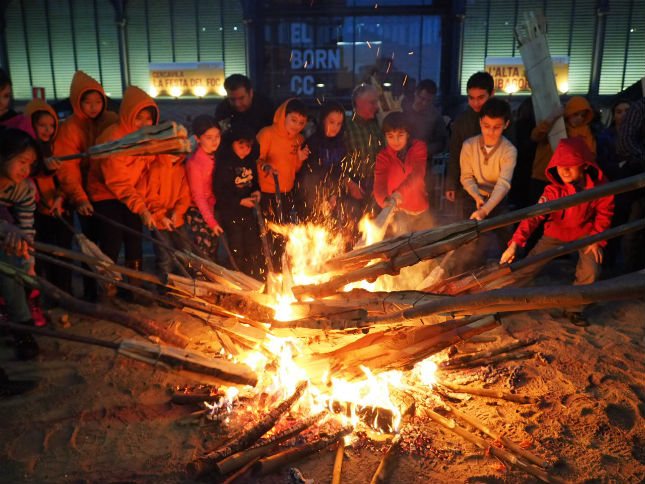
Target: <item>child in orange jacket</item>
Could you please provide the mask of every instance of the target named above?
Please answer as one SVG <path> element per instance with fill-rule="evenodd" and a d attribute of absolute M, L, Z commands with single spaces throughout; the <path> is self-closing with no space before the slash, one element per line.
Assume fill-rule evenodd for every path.
<path fill-rule="evenodd" d="M 73 114 L 61 123 L 53 148 L 54 156 L 58 157 L 86 152 L 93 145 L 101 131 L 118 119 L 116 113 L 107 110 L 107 100 L 102 85 L 82 71 L 77 71 L 72 80 L 69 99 L 73 109 Z M 63 162 L 57 170 L 56 177 L 59 182 L 59 187 L 69 205 L 77 211 L 83 233 L 92 241 L 98 241 L 98 225 L 92 217 L 93 207 L 85 190 L 87 173 L 89 168 L 89 158 L 79 158 Z M 84 277 L 84 297 L 91 301 L 97 298 L 97 285 L 95 280 L 89 277 Z"/>
<path fill-rule="evenodd" d="M 153 229 L 155 214 L 162 226 L 170 226 L 171 222 L 164 216 L 152 213 L 154 204 L 147 196 L 148 171 L 151 165 L 157 161 L 157 155 L 117 155 L 111 156 L 92 161 L 88 175 L 87 190 L 96 212 L 138 232 L 142 232 L 142 224 Z M 119 139 L 143 127 L 157 124 L 159 117 L 158 107 L 152 98 L 138 87 L 129 86 L 124 94 L 119 113 L 119 122 L 108 127 L 96 141 L 100 144 Z M 116 262 L 122 245 L 125 246 L 125 266 L 138 270 L 142 268 L 142 238 L 124 230 L 120 230 L 108 223 L 101 223 L 99 231 L 99 246 L 104 253 Z"/>
<path fill-rule="evenodd" d="M 152 211 L 155 215 L 155 226 L 157 230 L 153 233 L 154 237 L 162 243 L 178 250 L 191 249 L 188 242 L 189 237 L 184 216 L 191 203 L 191 194 L 189 186 L 183 157 L 168 155 L 159 155 L 158 160 L 150 165 L 148 173 L 147 192 L 147 198 Z M 167 275 L 172 269 L 172 258 L 166 249 L 154 244 L 155 259 L 158 276 L 163 280 L 167 280 Z M 170 220 L 171 224 L 164 223 L 164 219 Z"/>
<path fill-rule="evenodd" d="M 73 223 L 73 219 L 69 211 L 65 211 L 63 207 L 64 197 L 59 187 L 55 175 L 57 171 L 44 168 L 33 177 L 39 196 L 35 214 L 36 240 L 65 248 L 71 249 L 73 234 L 58 217 L 64 217 L 69 224 Z M 52 155 L 52 146 L 56 138 L 59 126 L 58 117 L 54 109 L 44 101 L 37 98 L 28 103 L 25 109 L 25 115 L 29 118 L 36 136 L 36 141 L 40 146 L 43 157 L 46 158 Z M 71 271 L 46 261 L 38 260 L 36 264 L 36 272 L 66 292 L 71 293 Z"/>

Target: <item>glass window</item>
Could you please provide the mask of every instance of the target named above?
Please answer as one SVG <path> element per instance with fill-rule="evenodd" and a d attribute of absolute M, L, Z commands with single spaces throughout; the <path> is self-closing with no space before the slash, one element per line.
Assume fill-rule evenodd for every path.
<path fill-rule="evenodd" d="M 395 96 L 414 88 L 416 82 L 427 77 L 437 81 L 440 73 L 441 33 L 439 16 L 400 16 L 301 17 L 288 20 L 278 19 L 269 19 L 266 24 L 265 73 L 266 85 L 272 86 L 272 94 L 277 100 L 293 96 L 312 97 L 321 101 L 327 98 L 341 98 L 348 99 L 354 86 L 373 77 L 386 89 L 392 90 Z"/>

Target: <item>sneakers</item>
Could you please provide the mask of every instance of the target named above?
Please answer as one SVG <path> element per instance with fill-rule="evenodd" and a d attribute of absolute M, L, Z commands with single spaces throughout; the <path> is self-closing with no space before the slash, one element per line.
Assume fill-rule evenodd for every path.
<path fill-rule="evenodd" d="M 38 297 L 40 296 L 40 292 L 36 289 L 34 289 L 29 296 L 27 302 L 30 310 L 31 316 L 35 326 L 40 327 L 44 326 L 48 323 L 45 317 L 38 301 Z"/>
<path fill-rule="evenodd" d="M 4 371 L 0 369 L 0 398 L 4 398 L 19 395 L 27 392 L 33 389 L 37 386 L 38 382 L 30 380 L 9 380 Z"/>

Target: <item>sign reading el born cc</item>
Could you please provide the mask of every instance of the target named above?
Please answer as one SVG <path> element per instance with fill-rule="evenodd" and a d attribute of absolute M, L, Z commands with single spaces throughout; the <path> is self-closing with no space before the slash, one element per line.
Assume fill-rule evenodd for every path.
<path fill-rule="evenodd" d="M 340 70 L 341 54 L 339 48 L 318 48 L 314 47 L 313 36 L 313 27 L 304 23 L 297 22 L 290 24 L 290 41 L 293 46 L 298 45 L 298 48 L 292 48 L 290 55 L 290 67 L 293 74 L 290 80 L 290 91 L 296 95 L 313 95 L 315 87 L 317 82 L 314 75 L 317 71 L 325 71 Z"/>

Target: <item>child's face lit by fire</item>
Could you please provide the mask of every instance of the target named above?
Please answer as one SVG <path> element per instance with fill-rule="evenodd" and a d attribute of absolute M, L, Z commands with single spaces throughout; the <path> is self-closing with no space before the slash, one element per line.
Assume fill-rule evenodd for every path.
<path fill-rule="evenodd" d="M 301 114 L 294 112 L 290 112 L 292 113 L 287 114 L 285 120 L 285 129 L 289 137 L 294 137 L 303 130 L 307 121 L 307 118 Z"/>
<path fill-rule="evenodd" d="M 8 84 L 0 90 L 0 115 L 4 114 L 8 111 L 11 99 L 12 87 L 10 84 Z"/>
<path fill-rule="evenodd" d="M 215 152 L 219 146 L 221 139 L 221 135 L 220 130 L 216 127 L 212 127 L 203 133 L 202 135 L 197 137 L 198 143 L 205 153 L 210 154 Z"/>
<path fill-rule="evenodd" d="M 243 160 L 250 154 L 252 147 L 252 142 L 248 140 L 242 140 L 237 140 L 232 143 L 232 147 L 233 151 L 237 157 Z"/>
<path fill-rule="evenodd" d="M 342 113 L 338 112 L 331 112 L 326 116 L 324 123 L 324 128 L 325 136 L 330 137 L 334 137 L 338 135 L 342 127 L 344 117 Z"/>
<path fill-rule="evenodd" d="M 582 180 L 584 173 L 584 165 L 577 165 L 575 166 L 567 166 L 565 167 L 561 166 L 557 166 L 557 172 L 560 177 L 564 183 L 575 184 Z"/>
<path fill-rule="evenodd" d="M 407 145 L 409 138 L 409 134 L 406 130 L 402 129 L 396 129 L 398 130 L 388 131 L 385 135 L 386 141 L 388 145 L 393 151 L 398 152 L 403 149 Z"/>
<path fill-rule="evenodd" d="M 29 148 L 7 161 L 3 168 L 1 166 L 0 181 L 9 181 L 10 183 L 17 184 L 23 182 L 31 173 L 33 164 L 35 163 L 37 156 L 33 148 Z"/>
<path fill-rule="evenodd" d="M 53 116 L 46 113 L 39 116 L 37 120 L 34 124 L 34 128 L 36 135 L 39 140 L 43 142 L 47 142 L 51 141 L 53 135 L 55 130 L 55 120 Z"/>
<path fill-rule="evenodd" d="M 81 110 L 88 118 L 92 119 L 96 119 L 100 115 L 103 110 L 104 106 L 104 100 L 102 95 L 97 91 L 87 91 L 82 97 L 80 103 Z"/>
<path fill-rule="evenodd" d="M 507 121 L 503 118 L 492 118 L 487 115 L 480 118 L 480 127 L 485 146 L 493 146 L 497 145 L 504 130 L 508 127 L 509 121 Z"/>
<path fill-rule="evenodd" d="M 589 111 L 587 110 L 582 110 L 574 113 L 567 117 L 566 116 L 566 121 L 569 126 L 573 128 L 576 128 L 584 125 Z"/>

